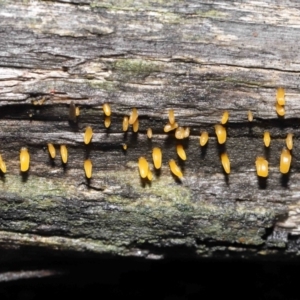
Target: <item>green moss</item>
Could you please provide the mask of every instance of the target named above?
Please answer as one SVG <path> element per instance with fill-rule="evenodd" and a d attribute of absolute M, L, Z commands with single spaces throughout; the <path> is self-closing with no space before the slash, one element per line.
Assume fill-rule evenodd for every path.
<path fill-rule="evenodd" d="M 94 89 L 99 89 L 107 91 L 112 91 L 116 89 L 116 85 L 113 82 L 109 81 L 91 80 L 87 80 L 86 83 Z"/>
<path fill-rule="evenodd" d="M 197 11 L 196 14 L 204 18 L 222 18 L 226 17 L 226 14 L 223 12 L 222 12 L 212 9 L 213 10 L 205 11 Z"/>

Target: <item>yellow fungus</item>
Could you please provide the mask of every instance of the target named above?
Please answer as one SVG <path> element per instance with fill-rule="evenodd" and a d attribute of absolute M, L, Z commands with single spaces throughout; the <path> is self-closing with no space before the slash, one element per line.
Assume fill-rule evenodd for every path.
<path fill-rule="evenodd" d="M 91 178 L 92 176 L 92 163 L 90 159 L 88 159 L 84 161 L 84 166 L 85 174 L 87 178 Z"/>
<path fill-rule="evenodd" d="M 50 155 L 52 159 L 54 159 L 56 155 L 56 151 L 54 146 L 52 145 L 54 144 L 48 143 L 48 150 Z"/>
<path fill-rule="evenodd" d="M 153 129 L 149 128 L 147 130 L 147 136 L 150 140 L 152 137 L 152 130 Z"/>
<path fill-rule="evenodd" d="M 175 132 L 175 138 L 178 139 L 182 139 L 184 138 L 184 134 L 185 132 L 183 127 L 178 127 Z"/>
<path fill-rule="evenodd" d="M 287 137 L 286 138 L 286 145 L 289 150 L 292 150 L 293 148 L 293 135 L 292 133 L 288 133 Z"/>
<path fill-rule="evenodd" d="M 178 124 L 176 122 L 173 124 L 167 123 L 164 127 L 164 132 L 166 132 L 166 133 L 171 131 L 177 128 L 178 128 Z"/>
<path fill-rule="evenodd" d="M 30 156 L 27 148 L 23 147 L 22 146 L 20 153 L 20 168 L 22 172 L 26 172 L 29 168 L 30 160 Z"/>
<path fill-rule="evenodd" d="M 123 150 L 127 150 L 127 144 L 124 143 L 122 144 Z"/>
<path fill-rule="evenodd" d="M 133 124 L 132 127 L 133 125 L 133 132 L 138 132 L 139 126 L 139 122 L 138 117 Z"/>
<path fill-rule="evenodd" d="M 111 124 L 111 117 L 109 116 L 105 116 L 104 122 L 104 126 L 107 128 L 109 128 Z"/>
<path fill-rule="evenodd" d="M 228 174 L 230 174 L 230 161 L 228 156 L 227 153 L 222 153 L 221 155 L 221 159 L 222 165 L 224 169 L 224 171 Z"/>
<path fill-rule="evenodd" d="M 256 165 L 257 175 L 260 177 L 268 177 L 268 161 L 266 160 L 262 157 L 257 157 L 256 160 Z"/>
<path fill-rule="evenodd" d="M 265 147 L 269 147 L 270 145 L 271 139 L 270 134 L 267 130 L 265 133 L 264 131 L 264 136 L 263 138 Z"/>
<path fill-rule="evenodd" d="M 153 177 L 153 175 L 150 169 L 148 170 L 147 179 L 150 181 L 152 181 Z"/>
<path fill-rule="evenodd" d="M 178 177 L 181 178 L 183 177 L 183 175 L 180 169 L 177 165 L 175 161 L 172 158 L 169 162 L 169 166 L 172 173 Z"/>
<path fill-rule="evenodd" d="M 2 158 L 1 154 L 0 157 L 0 170 L 4 173 L 6 173 L 7 169 L 6 170 L 6 165 Z"/>
<path fill-rule="evenodd" d="M 186 160 L 186 154 L 184 149 L 182 145 L 180 144 L 179 143 L 176 147 L 177 153 L 179 157 L 183 160 Z"/>
<path fill-rule="evenodd" d="M 221 119 L 221 124 L 226 124 L 227 123 L 229 118 L 229 114 L 228 111 L 224 111 L 224 112 Z"/>
<path fill-rule="evenodd" d="M 46 100 L 46 97 L 44 97 L 38 101 L 39 105 L 43 105 Z"/>
<path fill-rule="evenodd" d="M 208 133 L 207 131 L 203 131 L 200 136 L 200 146 L 205 146 L 208 141 L 209 138 Z"/>
<path fill-rule="evenodd" d="M 276 97 L 277 103 L 282 106 L 285 105 L 285 92 L 284 88 L 278 88 L 277 90 Z"/>
<path fill-rule="evenodd" d="M 130 125 L 133 125 L 137 119 L 138 117 L 138 113 L 136 108 L 134 108 L 133 107 L 132 112 L 128 121 Z"/>
<path fill-rule="evenodd" d="M 169 122 L 172 126 L 175 122 L 174 110 L 172 109 L 170 109 L 168 115 L 169 113 Z"/>
<path fill-rule="evenodd" d="M 84 138 L 84 142 L 85 144 L 89 144 L 91 141 L 93 134 L 92 128 L 89 126 L 87 126 L 85 131 Z"/>
<path fill-rule="evenodd" d="M 66 164 L 68 159 L 68 151 L 66 146 L 65 145 L 61 145 L 60 148 L 61 158 L 63 163 Z"/>
<path fill-rule="evenodd" d="M 77 118 L 80 114 L 80 108 L 78 107 L 76 107 L 75 112 Z"/>
<path fill-rule="evenodd" d="M 227 134 L 225 127 L 221 125 L 217 124 L 216 126 L 215 124 L 215 132 L 217 136 L 218 142 L 220 144 L 224 144 L 226 142 Z"/>
<path fill-rule="evenodd" d="M 276 111 L 279 116 L 284 116 L 285 114 L 285 110 L 284 106 L 282 106 L 277 103 L 276 104 Z"/>
<path fill-rule="evenodd" d="M 127 116 L 124 116 L 123 121 L 122 128 L 123 126 L 123 130 L 125 133 L 128 129 L 129 124 L 129 120 Z"/>
<path fill-rule="evenodd" d="M 288 173 L 290 169 L 291 159 L 292 158 L 289 150 L 287 149 L 283 149 L 280 158 L 280 171 L 283 175 L 284 174 Z"/>
<path fill-rule="evenodd" d="M 138 163 L 139 171 L 140 175 L 142 178 L 146 178 L 149 170 L 149 166 L 147 161 L 144 157 L 140 157 Z"/>
<path fill-rule="evenodd" d="M 154 148 L 153 148 L 152 152 L 152 156 L 155 168 L 157 169 L 161 168 L 162 162 L 162 152 L 160 148 L 156 147 Z"/>
<path fill-rule="evenodd" d="M 185 138 L 189 137 L 190 133 L 190 127 L 186 127 L 184 130 L 184 138 Z"/>
<path fill-rule="evenodd" d="M 69 120 L 75 122 L 76 122 L 76 109 L 75 105 L 73 101 L 70 102 L 69 111 Z"/>
<path fill-rule="evenodd" d="M 103 104 L 103 111 L 104 113 L 108 118 L 111 114 L 111 109 L 109 104 L 108 103 L 104 103 L 106 104 Z"/>
<path fill-rule="evenodd" d="M 253 121 L 253 115 L 251 111 L 249 109 L 248 114 L 248 121 L 251 122 Z"/>

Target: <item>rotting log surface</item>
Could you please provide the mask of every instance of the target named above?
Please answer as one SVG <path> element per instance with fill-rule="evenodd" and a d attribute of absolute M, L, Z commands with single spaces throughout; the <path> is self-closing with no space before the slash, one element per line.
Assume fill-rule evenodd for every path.
<path fill-rule="evenodd" d="M 158 259 L 168 255 L 196 257 L 275 257 L 285 258 L 298 255 L 299 249 L 298 229 L 300 202 L 299 122 L 300 102 L 299 80 L 300 56 L 297 43 L 300 39 L 300 4 L 296 1 L 281 1 L 281 6 L 265 1 L 218 1 L 117 1 L 11 1 L 1 0 L 0 6 L 0 116 L 1 153 L 9 171 L 1 177 L 0 242 L 3 249 L 17 248 L 21 246 L 37 247 L 41 249 L 144 257 Z M 163 133 L 163 127 L 167 122 L 167 111 L 174 107 L 177 122 L 183 126 L 191 126 L 191 135 L 185 143 L 188 160 L 180 165 L 184 170 L 184 179 L 180 183 L 169 172 L 168 161 L 172 158 L 177 160 L 174 135 Z M 151 162 L 151 148 L 158 145 L 163 151 L 163 166 L 151 184 L 141 182 L 137 167 L 138 158 L 143 155 Z M 220 148 L 216 141 L 213 125 L 219 122 L 224 109 L 230 112 L 226 147 L 231 163 L 231 174 L 225 177 L 219 158 Z M 279 157 L 288 132 L 294 132 L 294 147 L 291 173 L 283 178 L 279 172 Z M 130 113 L 132 107 L 138 108 L 140 125 L 139 134 L 122 132 L 122 118 Z M 58 153 L 60 144 L 68 145 L 69 159 L 66 168 L 62 167 L 59 154 L 51 163 L 46 147 L 49 142 L 55 144 Z M 286 87 L 286 117 L 279 120 L 274 109 L 276 87 Z M 255 170 L 255 159 L 257 155 L 267 156 L 270 168 L 267 181 L 258 181 Z M 19 168 L 19 149 L 27 146 L 31 157 L 30 170 L 27 175 L 21 175 Z M 104 129 L 102 105 L 107 102 L 112 106 L 112 124 L 109 130 Z M 76 125 L 68 121 L 69 105 L 72 100 L 82 111 Z M 93 178 L 88 182 L 84 177 L 83 162 L 88 155 L 93 162 Z M 95 132 L 90 146 L 83 145 L 83 131 L 88 124 Z M 199 132 L 206 129 L 210 135 L 209 146 L 201 150 L 199 144 Z M 265 130 L 270 130 L 272 138 L 270 150 L 263 149 L 262 135 Z M 147 139 L 146 131 L 150 126 L 155 134 L 151 142 Z M 249 108 L 254 113 L 254 120 L 251 124 L 246 120 Z M 122 142 L 129 144 L 126 154 L 122 149 Z"/>

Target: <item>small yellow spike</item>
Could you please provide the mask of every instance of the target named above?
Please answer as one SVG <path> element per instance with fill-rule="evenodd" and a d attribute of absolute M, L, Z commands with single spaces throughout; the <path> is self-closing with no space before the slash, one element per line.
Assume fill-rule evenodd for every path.
<path fill-rule="evenodd" d="M 105 128 L 109 128 L 111 124 L 111 117 L 109 116 L 105 116 L 104 123 Z"/>
<path fill-rule="evenodd" d="M 91 141 L 93 135 L 93 131 L 91 127 L 89 126 L 87 126 L 84 134 L 84 142 L 85 144 L 89 144 Z"/>
<path fill-rule="evenodd" d="M 136 108 L 134 108 L 133 107 L 132 112 L 128 121 L 130 125 L 133 125 L 137 119 L 138 117 L 138 113 Z"/>
<path fill-rule="evenodd" d="M 186 160 L 186 154 L 184 149 L 182 145 L 180 144 L 179 143 L 176 147 L 177 153 L 179 157 L 183 160 Z"/>
<path fill-rule="evenodd" d="M 2 173 L 6 173 L 7 169 L 6 170 L 6 165 L 2 158 L 1 154 L 0 156 L 0 171 L 1 169 Z"/>
<path fill-rule="evenodd" d="M 169 123 L 164 126 L 164 132 L 166 132 L 166 133 L 171 131 L 177 128 L 178 128 L 178 123 L 175 122 L 175 123 L 171 125 L 170 123 Z"/>
<path fill-rule="evenodd" d="M 222 153 L 221 156 L 221 160 L 224 170 L 227 174 L 230 174 L 230 161 L 228 156 L 227 153 Z"/>
<path fill-rule="evenodd" d="M 150 140 L 152 137 L 152 130 L 153 129 L 149 128 L 147 130 L 147 136 Z"/>
<path fill-rule="evenodd" d="M 122 128 L 123 126 L 123 130 L 125 133 L 128 129 L 129 125 L 129 120 L 127 116 L 124 116 L 123 121 Z"/>
<path fill-rule="evenodd" d="M 111 116 L 111 108 L 109 104 L 108 103 L 104 103 L 106 104 L 103 104 L 103 111 L 106 117 L 107 115 L 107 117 Z"/>
<path fill-rule="evenodd" d="M 142 178 L 146 178 L 148 174 L 149 166 L 147 161 L 144 157 L 140 157 L 138 163 L 139 171 L 140 175 Z"/>
<path fill-rule="evenodd" d="M 56 155 L 56 151 L 54 146 L 52 145 L 54 144 L 48 143 L 48 150 L 50 155 L 52 159 L 54 159 Z"/>
<path fill-rule="evenodd" d="M 61 145 L 60 148 L 61 158 L 63 163 L 66 164 L 68 159 L 68 151 L 66 146 L 65 145 Z"/>
<path fill-rule="evenodd" d="M 122 146 L 124 151 L 125 150 L 126 152 L 127 148 L 127 144 L 123 143 Z"/>
<path fill-rule="evenodd" d="M 177 165 L 175 161 L 172 158 L 169 162 L 169 166 L 172 173 L 179 178 L 182 178 L 183 176 L 183 175 L 180 169 Z"/>
<path fill-rule="evenodd" d="M 171 109 L 169 111 L 169 122 L 172 126 L 175 122 L 175 118 L 174 111 L 175 110 Z"/>
<path fill-rule="evenodd" d="M 292 158 L 289 150 L 287 149 L 283 149 L 280 158 L 280 172 L 283 174 L 285 174 L 289 172 L 291 163 L 291 158 Z"/>
<path fill-rule="evenodd" d="M 285 92 L 284 88 L 278 88 L 277 90 L 276 97 L 277 103 L 282 106 L 285 105 Z"/>
<path fill-rule="evenodd" d="M 264 139 L 263 137 L 265 147 L 269 147 L 270 145 L 271 139 L 270 134 L 267 130 L 265 133 L 264 131 Z"/>
<path fill-rule="evenodd" d="M 76 107 L 75 110 L 76 117 L 78 117 L 80 114 L 80 108 L 78 107 Z"/>
<path fill-rule="evenodd" d="M 253 121 L 253 115 L 251 111 L 249 109 L 248 114 L 248 121 L 251 122 Z"/>
<path fill-rule="evenodd" d="M 160 169 L 162 164 L 162 152 L 160 148 L 156 147 L 154 148 L 153 148 L 152 152 L 152 156 L 155 168 L 158 169 Z"/>
<path fill-rule="evenodd" d="M 282 106 L 277 103 L 276 104 L 276 111 L 279 116 L 284 116 L 285 114 L 285 110 L 284 106 Z"/>
<path fill-rule="evenodd" d="M 183 127 L 178 127 L 175 132 L 175 138 L 178 139 L 183 139 L 184 137 L 184 132 L 185 132 Z"/>
<path fill-rule="evenodd" d="M 24 172 L 28 171 L 30 162 L 30 156 L 27 148 L 23 147 L 22 146 L 20 153 L 20 168 L 22 172 Z"/>
<path fill-rule="evenodd" d="M 206 145 L 208 141 L 209 138 L 208 133 L 207 131 L 203 131 L 200 136 L 200 146 L 202 146 L 202 147 Z"/>
<path fill-rule="evenodd" d="M 225 127 L 221 125 L 217 124 L 216 126 L 215 124 L 215 132 L 217 136 L 218 142 L 220 144 L 224 144 L 226 141 L 227 135 Z"/>
<path fill-rule="evenodd" d="M 92 177 L 92 163 L 90 159 L 88 159 L 84 161 L 84 168 L 86 177 L 89 179 Z"/>
<path fill-rule="evenodd" d="M 150 181 L 152 181 L 153 177 L 153 175 L 150 169 L 148 170 L 147 179 Z"/>
<path fill-rule="evenodd" d="M 287 137 L 286 138 L 286 145 L 289 150 L 292 150 L 293 148 L 293 135 L 292 133 L 288 133 Z"/>
<path fill-rule="evenodd" d="M 223 125 L 227 123 L 229 118 L 229 114 L 228 111 L 224 111 L 223 116 L 222 114 L 221 124 L 223 124 Z"/>
<path fill-rule="evenodd" d="M 133 125 L 132 129 L 133 127 L 133 132 L 138 132 L 139 126 L 139 122 L 138 117 L 133 124 L 132 127 Z"/>
<path fill-rule="evenodd" d="M 190 127 L 186 127 L 184 130 L 184 138 L 185 138 L 189 137 L 190 133 Z"/>
<path fill-rule="evenodd" d="M 257 157 L 256 160 L 256 165 L 257 175 L 260 177 L 268 177 L 268 161 L 266 160 L 262 157 Z"/>

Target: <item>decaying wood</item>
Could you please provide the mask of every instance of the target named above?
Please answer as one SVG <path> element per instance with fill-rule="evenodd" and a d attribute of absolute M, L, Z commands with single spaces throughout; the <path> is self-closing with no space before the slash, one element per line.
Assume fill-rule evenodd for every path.
<path fill-rule="evenodd" d="M 300 59 L 297 43 L 300 38 L 300 4 L 295 1 L 281 1 L 281 6 L 263 1 L 232 2 L 224 1 L 94 1 L 5 1 L 0 1 L 0 116 L 1 154 L 7 165 L 8 172 L 1 177 L 0 234 L 1 248 L 8 249 L 26 246 L 54 250 L 142 257 L 156 259 L 167 257 L 172 252 L 179 256 L 183 253 L 193 257 L 235 256 L 240 257 L 277 256 L 283 258 L 297 255 L 299 250 L 300 175 L 299 150 L 299 114 L 300 110 L 299 69 Z M 182 126 L 191 126 L 191 136 L 184 143 L 188 158 L 181 166 L 184 171 L 184 179 L 180 182 L 169 173 L 168 160 L 176 157 L 174 134 L 164 134 L 163 127 L 168 121 L 167 113 L 170 108 L 174 109 L 177 122 Z M 163 166 L 151 184 L 140 181 L 137 166 L 138 157 L 144 156 L 151 162 L 151 150 L 155 145 L 163 149 Z M 219 123 L 224 109 L 230 112 L 226 147 L 231 163 L 231 175 L 225 176 L 218 156 L 225 148 L 217 145 L 213 125 Z M 286 177 L 279 174 L 279 157 L 288 132 L 294 133 L 294 147 L 291 173 Z M 139 134 L 121 132 L 123 115 L 129 115 L 133 107 L 138 108 L 140 124 Z M 70 154 L 67 166 L 63 168 L 59 155 L 51 162 L 46 147 L 49 142 L 53 143 L 58 151 L 61 144 L 67 145 Z M 279 120 L 275 110 L 275 92 L 280 85 L 286 88 L 286 117 Z M 271 172 L 267 180 L 258 180 L 255 170 L 255 158 L 259 155 L 268 157 Z M 28 146 L 31 158 L 30 171 L 24 175 L 19 172 L 19 149 Z M 104 129 L 102 103 L 110 103 L 112 110 L 112 124 L 109 130 Z M 93 178 L 88 182 L 84 176 L 83 161 L 87 156 L 93 161 Z M 82 111 L 76 123 L 69 121 L 69 106 L 72 101 Z M 91 145 L 85 146 L 83 142 L 83 132 L 89 124 L 95 132 Z M 208 146 L 200 150 L 199 135 L 201 130 L 208 130 L 210 137 Z M 270 130 L 272 138 L 270 150 L 263 147 L 262 137 L 264 130 Z M 253 111 L 254 120 L 251 124 L 247 121 L 247 110 Z M 145 132 L 150 126 L 154 130 L 151 142 Z M 128 150 L 124 153 L 122 143 L 128 144 Z"/>

